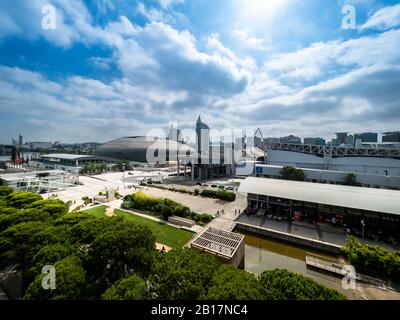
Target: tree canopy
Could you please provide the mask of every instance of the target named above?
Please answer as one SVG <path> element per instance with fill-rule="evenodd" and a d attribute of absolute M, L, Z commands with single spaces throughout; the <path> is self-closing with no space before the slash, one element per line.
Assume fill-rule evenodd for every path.
<path fill-rule="evenodd" d="M 304 181 L 305 179 L 305 174 L 303 170 L 301 169 L 290 166 L 286 166 L 280 171 L 280 175 L 282 179 L 287 180 L 300 181 Z"/>
<path fill-rule="evenodd" d="M 294 299 L 332 299 L 341 298 L 340 294 L 316 284 L 313 280 L 280 271 L 263 273 L 259 279 L 252 274 L 229 265 L 221 265 L 213 255 L 189 249 L 176 249 L 167 253 L 155 251 L 155 237 L 149 228 L 118 217 L 97 217 L 82 212 L 68 213 L 68 206 L 60 200 L 43 200 L 39 195 L 23 192 L 9 193 L 3 190 L 3 202 L 0 202 L 0 268 L 15 264 L 22 273 L 22 290 L 24 299 L 45 300 L 105 299 L 115 300 L 136 299 Z M 52 290 L 43 289 L 42 282 L 46 276 L 41 269 L 47 265 L 54 266 L 56 274 L 56 288 Z M 133 201 L 143 201 L 149 206 L 152 200 L 139 198 Z M 165 204 L 175 204 L 169 200 Z"/>
<path fill-rule="evenodd" d="M 119 280 L 113 285 L 108 289 L 105 292 L 101 297 L 101 299 L 106 300 L 142 300 L 147 298 L 148 294 L 147 287 L 145 282 L 142 278 L 137 275 L 133 274 L 133 275 L 128 276 Z"/>

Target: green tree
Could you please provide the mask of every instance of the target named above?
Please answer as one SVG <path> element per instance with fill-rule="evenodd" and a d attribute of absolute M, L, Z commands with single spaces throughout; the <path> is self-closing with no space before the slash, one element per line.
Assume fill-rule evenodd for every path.
<path fill-rule="evenodd" d="M 98 279 L 101 288 L 104 284 L 106 288 L 112 283 L 125 276 L 134 272 L 144 276 L 149 273 L 154 258 L 155 246 L 155 238 L 151 231 L 148 227 L 141 226 L 131 222 L 126 221 L 122 221 L 114 227 L 103 232 L 96 237 L 90 246 L 87 256 L 87 262 L 85 265 L 87 269 L 93 277 Z"/>
<path fill-rule="evenodd" d="M 206 294 L 207 287 L 209 286 L 214 274 L 219 269 L 219 264 L 214 256 L 209 254 L 188 249 L 171 250 L 168 254 L 161 254 L 160 258 L 156 259 L 154 263 L 152 273 L 149 279 L 151 293 L 158 299 L 173 299 L 182 300 L 191 299 L 189 300 L 197 299 L 201 296 Z"/>
<path fill-rule="evenodd" d="M 276 270 L 265 271 L 260 275 L 259 282 L 261 289 L 263 298 L 269 300 L 342 300 L 346 297 L 335 290 L 326 288 L 309 278 L 281 269 L 274 269 Z"/>
<path fill-rule="evenodd" d="M 350 186 L 360 186 L 360 185 L 357 180 L 357 175 L 354 173 L 350 173 L 345 176 L 343 184 Z"/>
<path fill-rule="evenodd" d="M 351 264 L 355 266 L 359 271 L 376 276 L 385 276 L 395 282 L 400 283 L 400 250 L 394 251 L 392 252 L 379 246 L 374 245 L 364 244 L 354 237 L 348 237 L 346 245 L 342 247 L 342 251 L 346 256 Z"/>
<path fill-rule="evenodd" d="M 280 171 L 280 175 L 282 179 L 287 180 L 300 181 L 304 181 L 305 179 L 305 174 L 303 170 L 301 169 L 290 166 L 286 166 Z"/>
<path fill-rule="evenodd" d="M 13 147 L 12 149 L 11 156 L 11 160 L 14 164 L 16 162 L 17 154 L 17 152 L 16 147 Z"/>
<path fill-rule="evenodd" d="M 56 273 L 56 288 L 52 290 L 45 290 L 42 286 L 42 281 L 46 274 L 39 274 L 29 286 L 24 297 L 28 300 L 76 300 L 84 297 L 85 290 L 87 285 L 86 280 L 86 271 L 82 266 L 80 260 L 75 256 L 70 256 L 59 261 L 54 265 Z"/>
<path fill-rule="evenodd" d="M 26 209 L 36 209 L 36 210 L 48 213 L 52 218 L 57 218 L 67 213 L 69 208 L 67 204 L 62 201 L 58 199 L 52 199 L 48 200 L 39 200 L 32 203 L 27 206 L 26 205 Z"/>
<path fill-rule="evenodd" d="M 12 187 L 6 186 L 0 186 L 0 197 L 4 197 L 10 194 L 14 191 Z"/>
<path fill-rule="evenodd" d="M 142 278 L 134 274 L 123 278 L 118 281 L 108 289 L 106 291 L 101 297 L 102 300 L 143 300 L 147 298 L 147 287 L 145 282 Z"/>
<path fill-rule="evenodd" d="M 255 276 L 245 271 L 238 269 L 231 265 L 222 265 L 214 275 L 206 297 L 205 298 L 213 300 L 254 300 L 262 298 L 260 287 Z"/>
<path fill-rule="evenodd" d="M 36 201 L 41 200 L 43 199 L 40 195 L 29 192 L 14 192 L 5 197 L 8 206 L 16 208 L 21 209 L 27 206 Z"/>

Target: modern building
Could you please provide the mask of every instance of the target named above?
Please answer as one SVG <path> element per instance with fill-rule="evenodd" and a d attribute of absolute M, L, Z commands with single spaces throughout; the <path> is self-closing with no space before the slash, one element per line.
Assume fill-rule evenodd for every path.
<path fill-rule="evenodd" d="M 278 166 L 290 166 L 302 168 L 319 169 L 359 173 L 372 174 L 387 176 L 400 176 L 400 149 L 394 149 L 384 148 L 380 149 L 370 148 L 356 148 L 328 146 L 313 146 L 301 144 L 269 144 L 267 150 L 267 164 Z"/>
<path fill-rule="evenodd" d="M 363 173 L 357 173 L 356 176 L 357 182 L 363 187 L 383 188 L 400 190 L 400 175 L 394 176 Z M 329 184 L 343 184 L 349 172 L 328 170 L 321 169 L 301 168 L 305 174 L 305 181 Z M 281 173 L 283 166 L 256 164 L 256 176 L 259 177 L 280 179 Z"/>
<path fill-rule="evenodd" d="M 271 214 L 285 219 L 334 225 L 356 230 L 365 227 L 365 231 L 378 239 L 384 237 L 390 237 L 399 241 L 400 237 L 400 191 L 333 185 L 252 177 L 248 177 L 240 184 L 239 191 L 247 194 L 247 213 L 261 213 L 265 215 Z"/>
<path fill-rule="evenodd" d="M 77 175 L 60 170 L 51 170 L 47 171 L 33 171 L 29 172 L 7 173 L 0 175 L 0 184 L 2 185 L 9 186 L 19 191 L 28 191 L 38 193 L 45 193 L 63 190 L 71 187 L 75 186 L 79 179 Z"/>
<path fill-rule="evenodd" d="M 387 142 L 400 143 L 400 131 L 395 131 L 397 132 L 391 132 L 383 133 L 382 140 L 382 142 Z"/>
<path fill-rule="evenodd" d="M 354 137 L 353 135 L 350 135 L 346 137 L 345 140 L 345 145 L 350 147 L 354 147 L 354 142 L 355 144 Z"/>
<path fill-rule="evenodd" d="M 346 143 L 346 139 L 348 135 L 348 132 L 339 132 L 334 134 L 336 134 L 336 141 L 337 139 L 339 146 L 340 144 L 344 144 Z"/>
<path fill-rule="evenodd" d="M 304 138 L 304 144 L 313 145 L 318 145 L 322 146 L 326 145 L 326 143 L 325 139 L 317 137 L 318 138 L 314 138 L 306 137 L 308 138 Z"/>
<path fill-rule="evenodd" d="M 177 156 L 184 158 L 189 156 L 194 153 L 194 149 L 186 145 L 179 142 L 163 138 L 147 136 L 135 136 L 131 137 L 125 137 L 113 140 L 104 144 L 97 148 L 96 155 L 103 157 L 107 157 L 116 159 L 133 161 L 140 163 L 161 164 L 165 164 L 171 161 L 177 161 Z"/>
<path fill-rule="evenodd" d="M 377 133 L 367 132 L 365 133 L 363 133 L 355 134 L 354 139 L 355 141 L 360 140 L 362 141 L 360 142 L 378 142 L 378 135 Z"/>
<path fill-rule="evenodd" d="M 21 146 L 22 146 L 23 142 L 23 137 L 20 133 L 19 135 L 18 140 L 18 145 Z"/>
<path fill-rule="evenodd" d="M 0 156 L 11 156 L 11 155 L 13 151 L 16 147 L 13 145 L 0 145 Z"/>
<path fill-rule="evenodd" d="M 299 144 L 302 143 L 301 140 L 302 139 L 296 136 L 290 135 L 289 136 L 283 137 L 280 138 L 280 142 L 283 143 L 295 144 Z"/>
<path fill-rule="evenodd" d="M 115 159 L 108 157 L 97 156 L 89 155 L 61 154 L 47 154 L 45 155 L 41 155 L 36 159 L 34 159 L 29 162 L 29 166 L 32 167 L 48 169 L 53 170 L 60 170 L 74 173 L 78 173 L 86 164 L 98 164 L 102 163 L 107 164 L 115 163 L 117 161 Z"/>
<path fill-rule="evenodd" d="M 24 148 L 32 150 L 47 150 L 52 148 L 53 147 L 53 143 L 51 142 L 28 142 L 24 144 Z"/>

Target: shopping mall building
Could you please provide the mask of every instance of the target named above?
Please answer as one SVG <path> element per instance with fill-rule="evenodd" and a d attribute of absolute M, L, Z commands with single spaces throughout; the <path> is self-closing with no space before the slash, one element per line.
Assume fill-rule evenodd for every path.
<path fill-rule="evenodd" d="M 286 220 L 292 220 L 335 225 L 344 229 L 348 229 L 359 234 L 363 228 L 368 238 L 384 240 L 390 238 L 399 241 L 400 235 L 400 191 L 347 186 L 306 182 L 291 181 L 265 178 L 248 177 L 241 184 L 239 191 L 247 194 L 247 214 L 266 215 Z"/>

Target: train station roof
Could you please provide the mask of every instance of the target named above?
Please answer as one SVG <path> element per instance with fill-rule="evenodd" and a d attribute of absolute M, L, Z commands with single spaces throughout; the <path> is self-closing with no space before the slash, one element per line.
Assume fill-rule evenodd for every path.
<path fill-rule="evenodd" d="M 347 186 L 307 182 L 289 181 L 288 180 L 248 177 L 241 184 L 238 191 L 244 193 L 248 193 L 307 202 L 362 210 L 400 215 L 400 191 L 382 189 Z"/>

